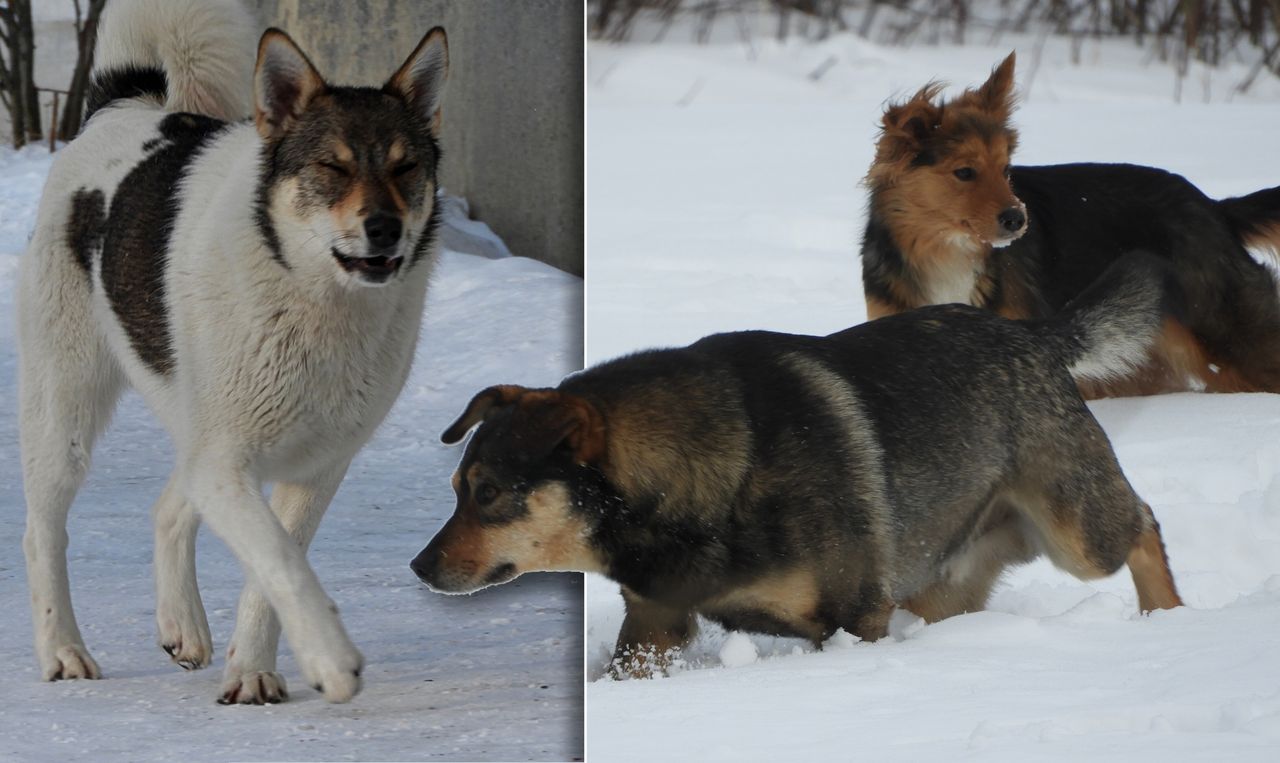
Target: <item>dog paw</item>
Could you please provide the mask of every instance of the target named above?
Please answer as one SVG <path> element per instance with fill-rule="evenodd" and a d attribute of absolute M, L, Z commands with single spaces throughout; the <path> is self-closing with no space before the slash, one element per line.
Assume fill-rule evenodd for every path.
<path fill-rule="evenodd" d="M 211 634 L 198 594 L 191 600 L 173 595 L 166 596 L 162 593 L 159 598 L 156 615 L 158 644 L 171 657 L 172 661 L 187 670 L 199 669 L 208 666 L 212 659 L 213 651 Z"/>
<path fill-rule="evenodd" d="M 666 650 L 658 650 L 652 647 L 622 649 L 617 652 L 607 668 L 607 674 L 612 680 L 647 679 L 669 675 L 672 670 L 684 666 L 681 647 L 673 647 Z"/>
<path fill-rule="evenodd" d="M 58 648 L 53 654 L 52 658 L 43 667 L 43 678 L 47 681 L 53 681 L 65 679 L 101 679 L 101 671 L 84 646 L 73 644 Z"/>
<path fill-rule="evenodd" d="M 344 703 L 349 701 L 360 691 L 363 657 L 352 647 L 347 653 L 335 658 L 322 658 L 314 659 L 304 666 L 304 674 L 312 687 L 322 694 L 329 703 Z"/>
<path fill-rule="evenodd" d="M 173 662 L 187 670 L 193 670 L 206 667 L 210 664 L 213 651 L 210 632 L 206 626 L 201 628 L 199 624 L 191 621 L 181 626 L 174 618 L 160 618 L 158 622 L 159 628 L 158 641 L 161 648 L 169 655 Z"/>
<path fill-rule="evenodd" d="M 251 705 L 276 704 L 288 700 L 288 693 L 285 681 L 279 673 L 262 671 L 239 673 L 225 677 L 218 703 L 224 705 L 238 704 Z"/>

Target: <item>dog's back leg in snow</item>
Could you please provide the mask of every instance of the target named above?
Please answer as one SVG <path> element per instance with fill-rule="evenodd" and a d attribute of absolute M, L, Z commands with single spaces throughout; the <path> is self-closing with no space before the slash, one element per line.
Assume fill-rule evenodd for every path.
<path fill-rule="evenodd" d="M 87 268 L 61 240 L 61 228 L 42 219 L 22 264 L 18 301 L 20 432 L 24 489 L 27 505 L 27 521 L 24 542 L 37 656 L 44 680 L 100 677 L 100 670 L 86 649 L 72 609 L 66 555 L 68 540 L 66 530 L 69 508 L 88 470 L 93 443 L 108 422 L 124 382 L 104 340 L 98 335 L 90 304 L 90 285 Z"/>
<path fill-rule="evenodd" d="M 1145 613 L 1157 609 L 1168 609 L 1182 605 L 1168 563 L 1168 559 L 1159 525 L 1148 505 L 1142 502 L 1141 507 L 1146 523 L 1131 548 L 1127 558 L 1127 563 L 1136 587 L 1141 611 Z"/>
<path fill-rule="evenodd" d="M 1059 437 L 1051 437 L 1038 458 L 1024 469 L 1023 482 L 1016 490 L 1012 500 L 1040 538 L 1040 545 L 1055 565 L 1082 580 L 1108 577 L 1128 562 L 1137 590 L 1140 612 L 1181 606 L 1165 553 L 1159 527 L 1146 504 L 1136 495 L 1123 474 L 1103 431 L 1087 412 L 1082 410 L 1079 417 L 1063 418 Z"/>

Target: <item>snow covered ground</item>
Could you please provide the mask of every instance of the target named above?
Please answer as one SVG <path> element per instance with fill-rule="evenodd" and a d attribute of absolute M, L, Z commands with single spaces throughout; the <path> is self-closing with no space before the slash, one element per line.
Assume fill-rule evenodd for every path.
<path fill-rule="evenodd" d="M 894 618 L 891 639 L 870 646 L 837 639 L 820 653 L 797 641 L 727 633 L 709 625 L 688 651 L 689 667 L 664 680 L 615 682 L 602 678 L 623 613 L 616 586 L 597 576 L 587 582 L 588 754 L 592 760 L 790 760 L 1280 760 L 1280 396 L 1177 396 L 1099 402 L 1094 407 L 1137 491 L 1151 503 L 1164 528 L 1171 563 L 1188 607 L 1141 618 L 1128 574 L 1086 585 L 1040 561 L 1009 574 L 986 610 L 926 627 L 903 612 Z M 1173 72 L 1126 43 L 1083 43 L 1081 66 L 1071 66 L 1068 43 L 1049 39 L 1036 62 L 1035 40 L 1007 38 L 998 46 L 886 48 L 844 35 L 816 44 L 774 42 L 762 31 L 748 50 L 732 29 L 719 43 L 700 47 L 674 31 L 663 44 L 589 45 L 587 353 L 589 363 L 642 347 L 681 344 L 715 331 L 755 327 L 823 334 L 865 320 L 856 247 L 864 224 L 864 176 L 884 100 L 903 97 L 933 78 L 974 85 L 1017 43 L 1024 104 L 1015 119 L 1023 134 L 1018 162 L 1123 161 L 1164 167 L 1184 174 L 1212 196 L 1239 194 L 1280 183 L 1275 137 L 1280 118 L 1280 81 L 1264 77 L 1244 96 L 1230 91 L 1247 73 L 1243 64 L 1212 72 L 1194 68 L 1176 104 Z"/>
<path fill-rule="evenodd" d="M 492 259 L 446 252 L 429 296 L 424 335 L 413 375 L 388 420 L 354 463 L 313 544 L 310 559 L 366 660 L 364 692 L 348 705 L 329 705 L 306 686 L 287 654 L 280 664 L 293 695 L 290 703 L 268 707 L 221 707 L 214 703 L 242 577 L 238 564 L 211 532 L 200 533 L 199 576 L 217 653 L 211 669 L 183 672 L 155 645 L 149 507 L 164 485 L 172 456 L 168 441 L 136 395 L 127 396 L 98 448 L 90 476 L 71 513 L 70 571 L 77 614 L 89 648 L 105 672 L 106 680 L 40 683 L 33 654 L 21 541 L 24 510 L 18 454 L 13 303 L 15 275 L 50 159 L 46 148 L 29 148 L 20 153 L 0 149 L 0 510 L 0 709 L 0 761 L 445 760 L 561 760 L 582 757 L 582 585 L 580 575 L 532 575 L 470 597 L 431 594 L 412 575 L 407 564 L 453 511 L 449 478 L 461 450 L 440 446 L 438 436 L 479 388 L 494 383 L 553 384 L 580 364 L 582 281 L 527 258 Z"/>

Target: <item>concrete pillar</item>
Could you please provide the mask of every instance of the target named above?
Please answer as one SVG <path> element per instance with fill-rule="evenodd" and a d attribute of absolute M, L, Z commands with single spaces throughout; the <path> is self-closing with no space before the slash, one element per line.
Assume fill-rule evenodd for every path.
<path fill-rule="evenodd" d="M 329 81 L 342 84 L 379 84 L 399 66 L 430 27 L 443 26 L 448 34 L 451 62 L 450 80 L 443 106 L 443 184 L 449 192 L 467 197 L 473 214 L 500 235 L 514 254 L 535 258 L 581 276 L 583 269 L 583 108 L 584 14 L 581 0 L 255 0 L 264 23 L 279 26 L 293 36 Z"/>

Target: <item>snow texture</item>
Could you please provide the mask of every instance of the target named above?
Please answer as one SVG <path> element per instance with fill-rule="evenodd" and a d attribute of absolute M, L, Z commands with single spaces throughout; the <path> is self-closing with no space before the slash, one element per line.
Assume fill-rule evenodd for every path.
<path fill-rule="evenodd" d="M 6 520 L 0 524 L 0 709 L 0 761 L 443 760 L 564 760 L 583 756 L 582 583 L 578 574 L 527 575 L 510 584 L 461 598 L 434 594 L 418 583 L 407 564 L 454 510 L 449 477 L 462 451 L 440 445 L 438 436 L 479 389 L 493 383 L 553 384 L 580 365 L 582 281 L 533 260 L 516 257 L 492 259 L 446 251 L 428 297 L 424 332 L 413 374 L 387 421 L 355 461 L 312 545 L 310 559 L 366 661 L 363 692 L 348 705 L 330 705 L 304 684 L 286 648 L 280 665 L 293 698 L 285 705 L 225 708 L 214 703 L 243 573 L 213 533 L 200 533 L 199 577 L 217 652 L 213 667 L 190 674 L 173 665 L 155 642 L 149 507 L 164 485 L 173 455 L 168 440 L 136 395 L 127 395 L 96 451 L 93 469 L 71 513 L 69 563 L 76 611 L 88 645 L 106 675 L 103 681 L 40 682 L 32 646 L 21 538 L 24 524 L 16 416 L 14 281 L 50 160 L 46 147 L 18 151 L 0 150 L 0 503 Z M 493 238 L 486 228 L 468 235 Z"/>
<path fill-rule="evenodd" d="M 871 645 L 839 633 L 820 652 L 797 640 L 730 634 L 706 623 L 670 678 L 616 682 L 603 677 L 624 612 L 617 586 L 596 575 L 587 579 L 588 758 L 607 761 L 692 760 L 1278 760 L 1280 749 L 1280 395 L 1184 395 L 1099 402 L 1091 406 L 1114 443 L 1127 476 L 1159 517 L 1186 607 L 1140 618 L 1129 573 L 1085 584 L 1041 561 L 1007 575 L 987 610 L 927 626 L 904 611 L 894 615 L 890 638 Z M 588 362 L 646 347 L 683 344 L 714 331 L 757 328 L 824 334 L 865 320 L 857 247 L 865 220 L 863 187 L 883 104 L 939 77 L 959 86 L 979 84 L 1016 42 L 1024 104 L 1014 118 L 1023 135 L 1017 161 L 1028 164 L 1092 161 L 1150 164 L 1182 173 L 1212 196 L 1236 195 L 1280 184 L 1280 152 L 1273 150 L 1280 117 L 1280 81 L 1263 77 L 1246 95 L 1230 92 L 1248 68 L 1193 69 L 1177 105 L 1172 70 L 1126 42 L 1082 40 L 1082 65 L 1070 64 L 1070 42 L 1049 39 L 1037 64 L 1034 39 L 1005 37 L 997 46 L 885 48 L 845 35 L 814 44 L 773 42 L 770 27 L 755 29 L 750 50 L 730 22 L 717 43 L 696 47 L 677 29 L 662 43 L 588 46 Z"/>

